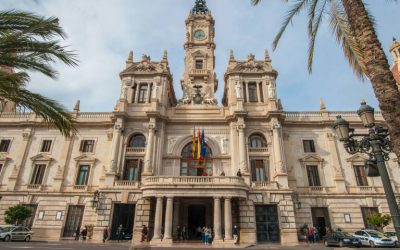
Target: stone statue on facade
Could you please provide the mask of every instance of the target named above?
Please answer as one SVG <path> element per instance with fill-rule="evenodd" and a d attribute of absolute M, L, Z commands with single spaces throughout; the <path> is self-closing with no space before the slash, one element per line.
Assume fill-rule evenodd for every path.
<path fill-rule="evenodd" d="M 201 103 L 205 104 L 209 104 L 213 105 L 217 104 L 217 102 L 216 98 L 209 97 L 211 96 L 209 95 L 211 94 L 207 93 L 205 94 L 204 94 L 203 98 L 203 102 Z"/>
<path fill-rule="evenodd" d="M 243 98 L 242 84 L 241 86 L 240 82 L 236 82 L 235 87 L 236 93 L 236 97 L 239 98 Z"/>
<path fill-rule="evenodd" d="M 272 99 L 276 98 L 276 94 L 275 87 L 271 84 L 268 89 L 268 97 Z"/>

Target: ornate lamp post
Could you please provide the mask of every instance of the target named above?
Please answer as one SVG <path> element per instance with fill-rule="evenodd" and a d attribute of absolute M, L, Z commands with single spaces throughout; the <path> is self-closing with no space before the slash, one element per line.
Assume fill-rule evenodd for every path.
<path fill-rule="evenodd" d="M 365 166 L 367 175 L 372 177 L 381 176 L 381 178 L 392 218 L 394 227 L 399 238 L 400 234 L 400 218 L 399 211 L 396 200 L 386 167 L 385 161 L 389 160 L 389 154 L 393 148 L 389 136 L 388 129 L 376 124 L 375 125 L 374 112 L 374 108 L 366 104 L 366 102 L 362 100 L 360 109 L 357 112 L 363 122 L 363 126 L 369 129 L 367 134 L 358 134 L 354 133 L 354 129 L 349 128 L 349 123 L 340 116 L 337 116 L 337 119 L 333 126 L 334 129 L 340 141 L 344 142 L 344 147 L 349 154 L 354 154 L 358 152 L 367 154 L 370 159 L 365 161 Z M 354 138 L 359 138 L 358 140 Z"/>

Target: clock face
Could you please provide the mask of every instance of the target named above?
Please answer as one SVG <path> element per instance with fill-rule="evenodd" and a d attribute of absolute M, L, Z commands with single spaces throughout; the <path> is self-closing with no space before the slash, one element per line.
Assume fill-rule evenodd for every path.
<path fill-rule="evenodd" d="M 196 30 L 194 33 L 194 38 L 197 40 L 203 40 L 207 37 L 206 36 L 203 30 Z"/>

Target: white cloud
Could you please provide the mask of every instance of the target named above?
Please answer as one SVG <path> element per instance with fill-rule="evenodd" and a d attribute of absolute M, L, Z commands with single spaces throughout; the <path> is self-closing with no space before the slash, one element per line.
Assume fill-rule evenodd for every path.
<path fill-rule="evenodd" d="M 46 16 L 57 16 L 68 35 L 67 43 L 79 54 L 80 63 L 78 68 L 72 68 L 61 65 L 56 65 L 61 77 L 55 81 L 34 73 L 29 88 L 58 100 L 71 109 L 77 99 L 81 99 L 81 110 L 86 111 L 112 111 L 119 92 L 120 83 L 118 74 L 123 68 L 129 50 L 133 50 L 137 61 L 144 52 L 156 60 L 161 58 L 163 50 L 167 48 L 177 96 L 181 95 L 179 80 L 184 70 L 183 60 L 184 52 L 183 48 L 185 27 L 184 21 L 195 0 L 115 0 L 111 1 L 99 0 L 72 1 L 68 0 L 1 0 L 0 9 L 17 9 L 34 12 Z M 377 108 L 377 103 L 369 82 L 360 82 L 351 71 L 329 31 L 321 30 L 317 45 L 313 75 L 308 75 L 306 63 L 307 57 L 307 44 L 305 16 L 298 16 L 293 26 L 289 27 L 276 51 L 272 53 L 271 44 L 288 6 L 278 1 L 266 1 L 258 7 L 250 6 L 250 0 L 220 0 L 207 2 L 216 21 L 216 70 L 219 81 L 218 97 L 222 97 L 223 83 L 223 75 L 226 68 L 230 49 L 234 49 L 236 58 L 241 60 L 249 53 L 255 53 L 257 58 L 262 58 L 264 49 L 269 49 L 273 62 L 273 67 L 279 71 L 278 92 L 285 108 L 289 110 L 317 110 L 319 106 L 319 98 L 324 98 L 329 110 L 353 110 L 357 108 L 359 99 L 364 97 Z M 398 29 L 397 25 L 400 21 L 400 15 L 397 15 L 398 6 L 393 3 L 380 4 L 369 0 L 369 8 L 376 17 L 378 33 L 385 50 L 390 46 L 392 37 Z"/>

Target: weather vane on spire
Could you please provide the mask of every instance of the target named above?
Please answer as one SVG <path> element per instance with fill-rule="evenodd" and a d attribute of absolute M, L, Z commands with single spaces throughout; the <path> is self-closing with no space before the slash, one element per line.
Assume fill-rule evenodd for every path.
<path fill-rule="evenodd" d="M 196 0 L 194 8 L 192 10 L 192 14 L 208 14 L 209 12 L 208 8 L 206 4 L 206 1 L 204 0 Z"/>

